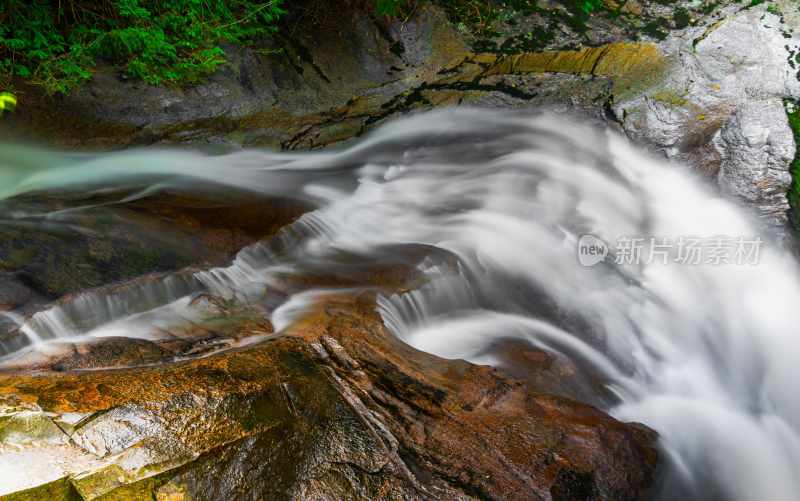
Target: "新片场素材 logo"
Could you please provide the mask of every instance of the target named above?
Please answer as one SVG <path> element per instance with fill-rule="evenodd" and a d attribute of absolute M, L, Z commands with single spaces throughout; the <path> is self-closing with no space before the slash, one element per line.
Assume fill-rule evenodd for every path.
<path fill-rule="evenodd" d="M 581 265 L 586 267 L 593 266 L 605 260 L 609 252 L 608 245 L 601 239 L 592 235 L 583 235 L 579 238 L 577 250 L 578 254 L 578 260 Z"/>
<path fill-rule="evenodd" d="M 605 241 L 593 235 L 585 234 L 578 241 L 577 249 L 579 264 L 588 267 L 607 260 L 610 264 L 623 265 L 679 264 L 686 265 L 758 265 L 763 240 L 758 237 L 735 237 L 720 235 L 707 237 L 681 236 L 676 238 L 662 237 L 635 237 L 625 236 L 619 237 L 613 246 L 609 246 Z"/>

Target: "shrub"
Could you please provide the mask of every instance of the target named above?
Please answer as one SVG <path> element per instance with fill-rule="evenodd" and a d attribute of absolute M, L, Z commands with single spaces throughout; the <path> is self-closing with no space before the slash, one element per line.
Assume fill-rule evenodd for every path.
<path fill-rule="evenodd" d="M 66 93 L 90 77 L 92 67 L 101 59 L 120 65 L 127 74 L 153 84 L 168 82 L 191 83 L 212 72 L 225 61 L 221 42 L 247 43 L 274 31 L 278 19 L 284 12 L 281 0 L 99 0 L 0 0 L 5 6 L 0 15 L 0 75 L 16 75 L 43 86 L 50 93 Z"/>

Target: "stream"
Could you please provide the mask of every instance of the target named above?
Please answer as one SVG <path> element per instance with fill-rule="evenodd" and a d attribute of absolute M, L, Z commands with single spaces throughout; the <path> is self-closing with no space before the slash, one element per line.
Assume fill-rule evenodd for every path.
<path fill-rule="evenodd" d="M 350 276 L 404 252 L 405 246 L 423 246 L 456 258 L 454 267 L 430 257 L 417 266 L 425 282 L 417 289 L 379 296 L 379 311 L 388 330 L 415 348 L 446 358 L 502 366 L 492 347 L 509 339 L 525 341 L 575 363 L 604 388 L 594 402 L 619 420 L 641 422 L 659 432 L 665 466 L 658 499 L 793 500 L 800 490 L 800 402 L 794 386 L 799 379 L 800 275 L 796 258 L 745 209 L 734 204 L 684 166 L 669 164 L 638 150 L 617 134 L 555 116 L 459 109 L 422 114 L 388 124 L 350 146 L 336 151 L 296 153 L 149 148 L 102 154 L 61 153 L 27 146 L 0 145 L 0 227 L 92 233 L 87 216 L 164 193 L 216 197 L 287 198 L 313 208 L 271 238 L 246 245 L 231 262 L 209 267 L 187 267 L 121 286 L 103 284 L 55 302 L 47 298 L 0 313 L 7 332 L 0 331 L 0 365 L 17 370 L 53 356 L 68 345 L 111 337 L 159 340 L 188 325 L 208 325 L 221 299 L 230 309 L 243 304 L 269 319 L 275 331 L 247 339 L 221 340 L 202 356 L 278 335 L 331 287 L 270 296 L 290 277 L 321 271 Z M 350 283 L 349 289 L 370 288 L 370 284 Z M 57 210 L 42 200 L 58 198 Z"/>

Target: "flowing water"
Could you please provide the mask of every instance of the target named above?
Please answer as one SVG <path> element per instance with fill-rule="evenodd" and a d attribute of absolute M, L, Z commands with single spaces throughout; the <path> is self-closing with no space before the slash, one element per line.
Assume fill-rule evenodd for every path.
<path fill-rule="evenodd" d="M 302 199 L 317 206 L 273 239 L 245 248 L 229 266 L 172 275 L 112 292 L 100 288 L 26 318 L 13 317 L 26 342 L 4 349 L 6 363 L 67 339 L 105 335 L 147 337 L 185 320 L 202 317 L 196 298 L 206 292 L 242 302 L 255 303 L 286 276 L 314 270 L 352 270 L 384 258 L 402 246 L 425 245 L 457 257 L 458 267 L 444 266 L 435 259 L 423 260 L 418 269 L 429 279 L 417 290 L 379 297 L 379 309 L 388 328 L 411 345 L 446 358 L 463 358 L 480 363 L 499 363 L 490 348 L 500 340 L 517 338 L 578 362 L 604 381 L 614 397 L 606 399 L 608 412 L 621 419 L 645 423 L 659 432 L 669 467 L 659 495 L 662 499 L 793 500 L 800 490 L 800 398 L 794 385 L 800 380 L 800 276 L 795 259 L 742 210 L 678 165 L 670 165 L 639 152 L 611 132 L 594 130 L 559 117 L 460 110 L 421 115 L 389 124 L 354 146 L 341 151 L 290 155 L 251 151 L 216 154 L 147 150 L 104 155 L 64 155 L 23 148 L 0 147 L 0 196 L 10 204 L 21 196 L 58 191 L 79 200 L 88 194 L 113 193 L 112 205 L 167 189 L 253 192 Z M 278 332 L 298 317 L 325 289 L 286 295 L 266 310 Z M 75 224 L 74 213 L 97 208 L 76 202 L 76 210 L 34 215 L 6 208 L 0 224 Z"/>

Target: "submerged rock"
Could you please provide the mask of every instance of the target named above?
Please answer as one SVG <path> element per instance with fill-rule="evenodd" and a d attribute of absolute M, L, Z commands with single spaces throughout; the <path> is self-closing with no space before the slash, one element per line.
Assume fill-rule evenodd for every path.
<path fill-rule="evenodd" d="M 17 327 L 43 309 L 67 304 L 78 305 L 45 331 L 57 327 L 67 330 L 91 327 L 92 322 L 111 321 L 116 309 L 155 307 L 155 302 L 170 297 L 174 300 L 190 292 L 191 271 L 172 274 L 172 280 L 164 281 L 162 275 L 194 265 L 207 267 L 229 263 L 240 249 L 264 237 L 270 236 L 308 210 L 305 204 L 289 200 L 249 198 L 228 193 L 224 202 L 213 196 L 161 194 L 107 207 L 104 200 L 63 200 L 55 196 L 3 200 L 2 207 L 10 216 L 0 228 L 0 356 L 16 351 L 32 342 Z M 132 362 L 120 365 L 136 365 L 135 360 L 158 360 L 161 347 L 153 351 L 144 346 L 141 353 L 128 352 Z M 64 369 L 73 368 L 71 359 L 85 361 L 87 355 L 74 350 L 60 360 Z M 172 347 L 161 355 L 181 352 Z M 66 334 L 52 331 L 47 337 Z M 98 362 L 85 367 L 105 366 Z M 29 359 L 32 366 L 40 363 Z M 107 340 L 106 348 L 113 349 Z"/>
<path fill-rule="evenodd" d="M 200 197 L 157 195 L 123 204 L 110 204 L 101 199 L 75 200 L 40 196 L 3 200 L 0 208 L 7 216 L 0 231 L 0 282 L 7 276 L 6 285 L 0 285 L 0 308 L 4 304 L 18 308 L 35 293 L 40 297 L 55 299 L 64 295 L 154 272 L 172 271 L 191 265 L 210 265 L 226 263 L 241 248 L 263 237 L 271 235 L 307 210 L 301 203 L 275 199 L 239 200 L 231 193 L 225 202 Z"/>

